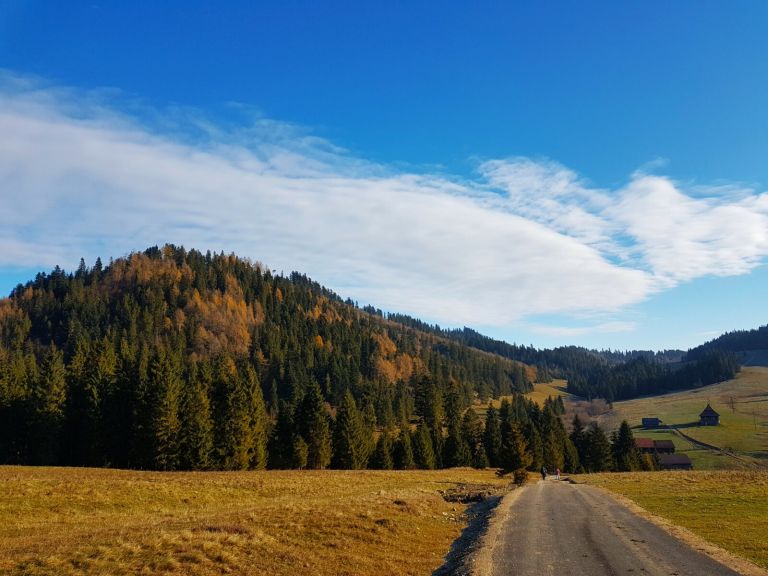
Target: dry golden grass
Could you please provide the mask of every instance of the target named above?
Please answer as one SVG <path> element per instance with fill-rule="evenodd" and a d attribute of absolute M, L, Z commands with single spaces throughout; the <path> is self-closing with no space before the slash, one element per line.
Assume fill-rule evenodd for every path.
<path fill-rule="evenodd" d="M 58 468 L 0 467 L 0 574 L 80 574 L 178 574 L 343 575 L 428 574 L 438 566 L 463 527 L 463 505 L 445 502 L 438 492 L 462 482 L 506 484 L 491 472 L 467 469 L 395 472 L 353 471 L 301 471 L 174 473 Z"/>
<path fill-rule="evenodd" d="M 549 383 L 533 383 L 533 391 L 524 394 L 528 398 L 543 407 L 546 398 L 562 396 L 564 400 L 567 404 L 575 398 L 566 391 L 567 382 L 564 380 L 554 380 Z M 487 411 L 488 403 L 477 403 L 474 407 L 475 411 L 484 419 Z M 491 399 L 489 403 L 498 409 L 504 399 L 511 400 L 513 396 L 502 396 L 497 399 Z"/>
<path fill-rule="evenodd" d="M 566 390 L 567 382 L 564 380 L 554 380 L 549 383 L 534 383 L 534 390 L 526 395 L 527 398 L 536 402 L 539 406 L 543 406 L 546 399 L 550 397 L 555 397 L 562 396 L 564 401 L 571 399 L 571 395 Z"/>
<path fill-rule="evenodd" d="M 577 481 L 600 486 L 627 497 L 648 511 L 687 529 L 706 540 L 728 551 L 748 559 L 760 566 L 768 569 L 768 473 L 749 471 L 696 471 L 692 472 L 658 472 L 580 475 Z"/>

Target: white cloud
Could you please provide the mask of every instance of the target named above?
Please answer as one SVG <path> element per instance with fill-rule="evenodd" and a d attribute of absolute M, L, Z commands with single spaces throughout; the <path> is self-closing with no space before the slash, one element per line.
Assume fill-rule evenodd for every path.
<path fill-rule="evenodd" d="M 634 250 L 642 261 L 663 284 L 670 285 L 707 275 L 729 276 L 747 273 L 762 262 L 768 253 L 768 195 L 739 194 L 740 198 L 716 197 L 693 198 L 685 194 L 667 179 L 655 176 L 639 176 L 620 192 L 617 202 L 605 212 L 606 216 L 624 228 L 627 234 L 635 240 Z"/>
<path fill-rule="evenodd" d="M 258 118 L 248 127 L 230 131 L 204 119 L 174 110 L 174 122 L 187 117 L 190 126 L 165 121 L 164 129 L 150 128 L 108 106 L 109 97 L 41 87 L 35 82 L 6 76 L 0 88 L 0 265 L 76 266 L 80 257 L 116 256 L 157 243 L 171 242 L 201 249 L 230 251 L 262 261 L 279 271 L 301 270 L 343 295 L 387 309 L 403 311 L 451 325 L 506 325 L 530 315 L 616 312 L 678 282 L 709 274 L 741 274 L 765 258 L 768 198 L 749 192 L 726 200 L 692 198 L 667 179 L 636 174 L 624 190 L 609 191 L 592 188 L 575 173 L 555 163 L 521 158 L 484 162 L 474 183 L 427 173 L 404 173 L 362 160 L 294 126 Z M 631 329 L 626 324 L 602 322 L 591 330 Z M 196 129 L 198 138 L 179 136 Z"/>

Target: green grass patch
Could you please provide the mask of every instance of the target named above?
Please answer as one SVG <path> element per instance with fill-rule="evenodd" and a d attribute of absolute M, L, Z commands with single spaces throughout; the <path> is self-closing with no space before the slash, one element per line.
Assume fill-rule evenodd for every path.
<path fill-rule="evenodd" d="M 625 419 L 635 428 L 635 435 L 649 437 L 649 431 L 639 429 L 642 417 L 660 417 L 664 424 L 680 426 L 682 431 L 696 440 L 745 455 L 752 458 L 762 459 L 763 463 L 768 463 L 768 367 L 745 367 L 734 380 L 694 390 L 684 391 L 658 396 L 615 402 L 612 410 L 601 418 L 601 423 L 608 429 L 618 428 L 619 423 Z M 741 465 L 737 460 L 725 458 L 696 449 L 689 454 L 697 467 L 716 467 L 729 461 L 731 466 Z M 709 401 L 721 417 L 721 426 L 698 426 L 699 415 Z M 678 450 L 688 451 L 683 444 Z"/>

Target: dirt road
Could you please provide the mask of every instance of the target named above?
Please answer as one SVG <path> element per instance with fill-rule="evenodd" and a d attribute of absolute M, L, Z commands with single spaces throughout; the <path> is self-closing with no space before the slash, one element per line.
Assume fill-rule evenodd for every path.
<path fill-rule="evenodd" d="M 504 519 L 498 539 L 491 552 L 493 576 L 543 576 L 547 575 L 590 576 L 612 575 L 705 576 L 737 575 L 737 573 L 676 539 L 658 527 L 634 514 L 625 507 L 595 488 L 583 485 L 572 485 L 563 481 L 547 480 L 524 488 L 512 505 Z"/>

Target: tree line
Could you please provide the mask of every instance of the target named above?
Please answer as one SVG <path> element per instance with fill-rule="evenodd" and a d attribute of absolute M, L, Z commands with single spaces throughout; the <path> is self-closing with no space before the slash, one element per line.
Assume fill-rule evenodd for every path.
<path fill-rule="evenodd" d="M 629 351 L 591 350 L 575 346 L 567 346 L 544 350 L 509 343 L 487 337 L 469 328 L 452 330 L 429 324 L 402 314 L 390 314 L 388 318 L 472 347 L 535 366 L 540 381 L 558 378 L 567 380 L 568 392 L 590 399 L 603 398 L 609 402 L 678 390 L 695 388 L 733 378 L 740 369 L 739 359 L 734 350 L 752 349 L 765 343 L 768 327 L 746 332 L 734 332 L 685 353 L 679 350 L 649 351 L 637 350 Z"/>

